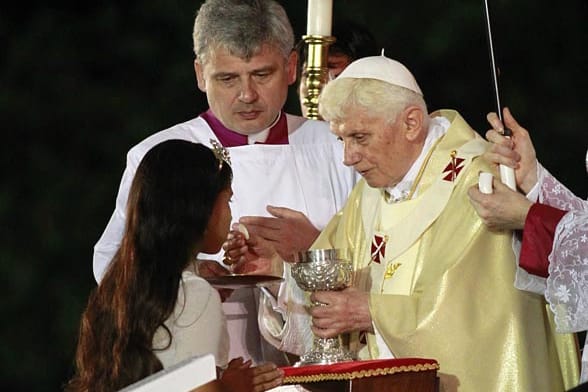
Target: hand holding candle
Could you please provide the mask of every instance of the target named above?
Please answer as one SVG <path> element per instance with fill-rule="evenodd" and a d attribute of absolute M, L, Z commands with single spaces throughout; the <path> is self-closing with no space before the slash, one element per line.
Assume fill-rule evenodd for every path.
<path fill-rule="evenodd" d="M 332 0 L 308 0 L 307 27 L 307 35 L 329 36 L 331 35 L 332 19 Z"/>

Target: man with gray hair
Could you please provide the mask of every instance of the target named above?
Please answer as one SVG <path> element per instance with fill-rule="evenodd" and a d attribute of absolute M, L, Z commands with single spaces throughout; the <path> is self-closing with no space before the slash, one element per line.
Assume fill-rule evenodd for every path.
<path fill-rule="evenodd" d="M 183 139 L 208 145 L 219 144 L 228 150 L 232 163 L 234 196 L 231 206 L 233 220 L 245 216 L 262 216 L 273 219 L 274 229 L 270 234 L 262 233 L 280 253 L 286 255 L 302 249 L 307 249 L 327 222 L 343 205 L 355 181 L 354 171 L 342 165 L 342 148 L 325 123 L 287 114 L 282 111 L 289 85 L 295 82 L 297 57 L 293 50 L 294 40 L 292 28 L 284 9 L 274 0 L 207 0 L 200 8 L 195 20 L 193 35 L 195 59 L 194 66 L 199 89 L 206 93 L 209 109 L 194 119 L 156 133 L 136 145 L 128 152 L 127 161 L 116 202 L 116 208 L 102 236 L 94 248 L 94 274 L 99 283 L 114 253 L 118 250 L 125 224 L 125 210 L 129 189 L 137 167 L 145 153 L 155 145 L 167 139 Z M 229 358 L 241 356 L 252 359 L 256 363 L 268 359 L 280 364 L 285 357 L 265 356 L 257 324 L 257 292 L 252 288 L 244 288 L 235 291 L 224 305 L 231 342 Z M 218 263 L 224 258 L 222 252 L 216 255 L 198 255 L 198 259 L 210 259 L 197 264 L 201 273 L 228 274 Z M 256 226 L 248 229 L 255 235 Z"/>
<path fill-rule="evenodd" d="M 560 391 L 577 384 L 577 356 L 572 335 L 554 334 L 543 298 L 516 290 L 513 285 L 516 261 L 511 248 L 511 232 L 490 232 L 468 201 L 467 191 L 478 179 L 479 171 L 493 171 L 484 160 L 477 158 L 487 149 L 487 144 L 456 111 L 440 110 L 429 115 L 420 87 L 408 69 L 398 62 L 381 55 L 356 60 L 324 88 L 319 100 L 319 111 L 344 146 L 344 163 L 354 168 L 363 178 L 355 187 L 344 207 L 332 220 L 313 245 L 313 249 L 337 248 L 348 250 L 355 273 L 353 285 L 345 290 L 313 292 L 309 300 L 323 305 L 309 309 L 311 320 L 291 310 L 304 298 L 293 280 L 283 283 L 278 300 L 286 317 L 282 325 L 270 324 L 264 332 L 274 344 L 284 350 L 301 351 L 308 348 L 313 334 L 324 339 L 350 332 L 350 346 L 360 359 L 403 357 L 433 358 L 439 361 L 442 391 Z M 275 320 L 272 309 L 263 308 L 262 319 Z"/>

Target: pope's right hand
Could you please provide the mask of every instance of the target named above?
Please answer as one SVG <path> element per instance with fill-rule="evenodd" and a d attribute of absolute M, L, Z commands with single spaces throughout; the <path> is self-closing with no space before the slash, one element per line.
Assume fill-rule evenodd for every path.
<path fill-rule="evenodd" d="M 245 238 L 245 234 L 239 230 L 239 224 L 235 222 L 222 248 L 225 252 L 225 256 L 223 262 L 228 265 L 234 273 L 249 274 L 260 274 L 281 276 L 283 271 L 282 261 L 277 252 L 270 242 L 255 234 L 251 234 L 249 238 Z"/>

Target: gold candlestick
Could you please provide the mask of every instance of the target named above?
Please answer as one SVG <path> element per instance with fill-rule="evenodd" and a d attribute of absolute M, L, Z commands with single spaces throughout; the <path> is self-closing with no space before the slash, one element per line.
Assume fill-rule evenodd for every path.
<path fill-rule="evenodd" d="M 315 119 L 320 119 L 318 111 L 318 98 L 321 91 L 325 84 L 329 81 L 329 77 L 327 63 L 329 45 L 335 42 L 335 37 L 330 36 L 306 35 L 302 37 L 307 47 L 307 57 L 304 72 L 306 76 L 306 94 L 301 101 L 308 110 L 306 118 Z"/>

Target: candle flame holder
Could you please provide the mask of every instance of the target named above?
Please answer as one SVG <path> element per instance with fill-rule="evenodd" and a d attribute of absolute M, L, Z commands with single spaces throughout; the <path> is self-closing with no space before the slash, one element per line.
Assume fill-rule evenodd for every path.
<path fill-rule="evenodd" d="M 304 72 L 306 76 L 305 85 L 306 83 L 306 94 L 302 99 L 302 103 L 308 110 L 306 117 L 312 119 L 320 119 L 318 111 L 318 98 L 323 87 L 329 80 L 329 76 L 327 62 L 329 46 L 337 39 L 331 36 L 309 35 L 304 35 L 302 38 L 307 47 L 307 55 Z"/>

